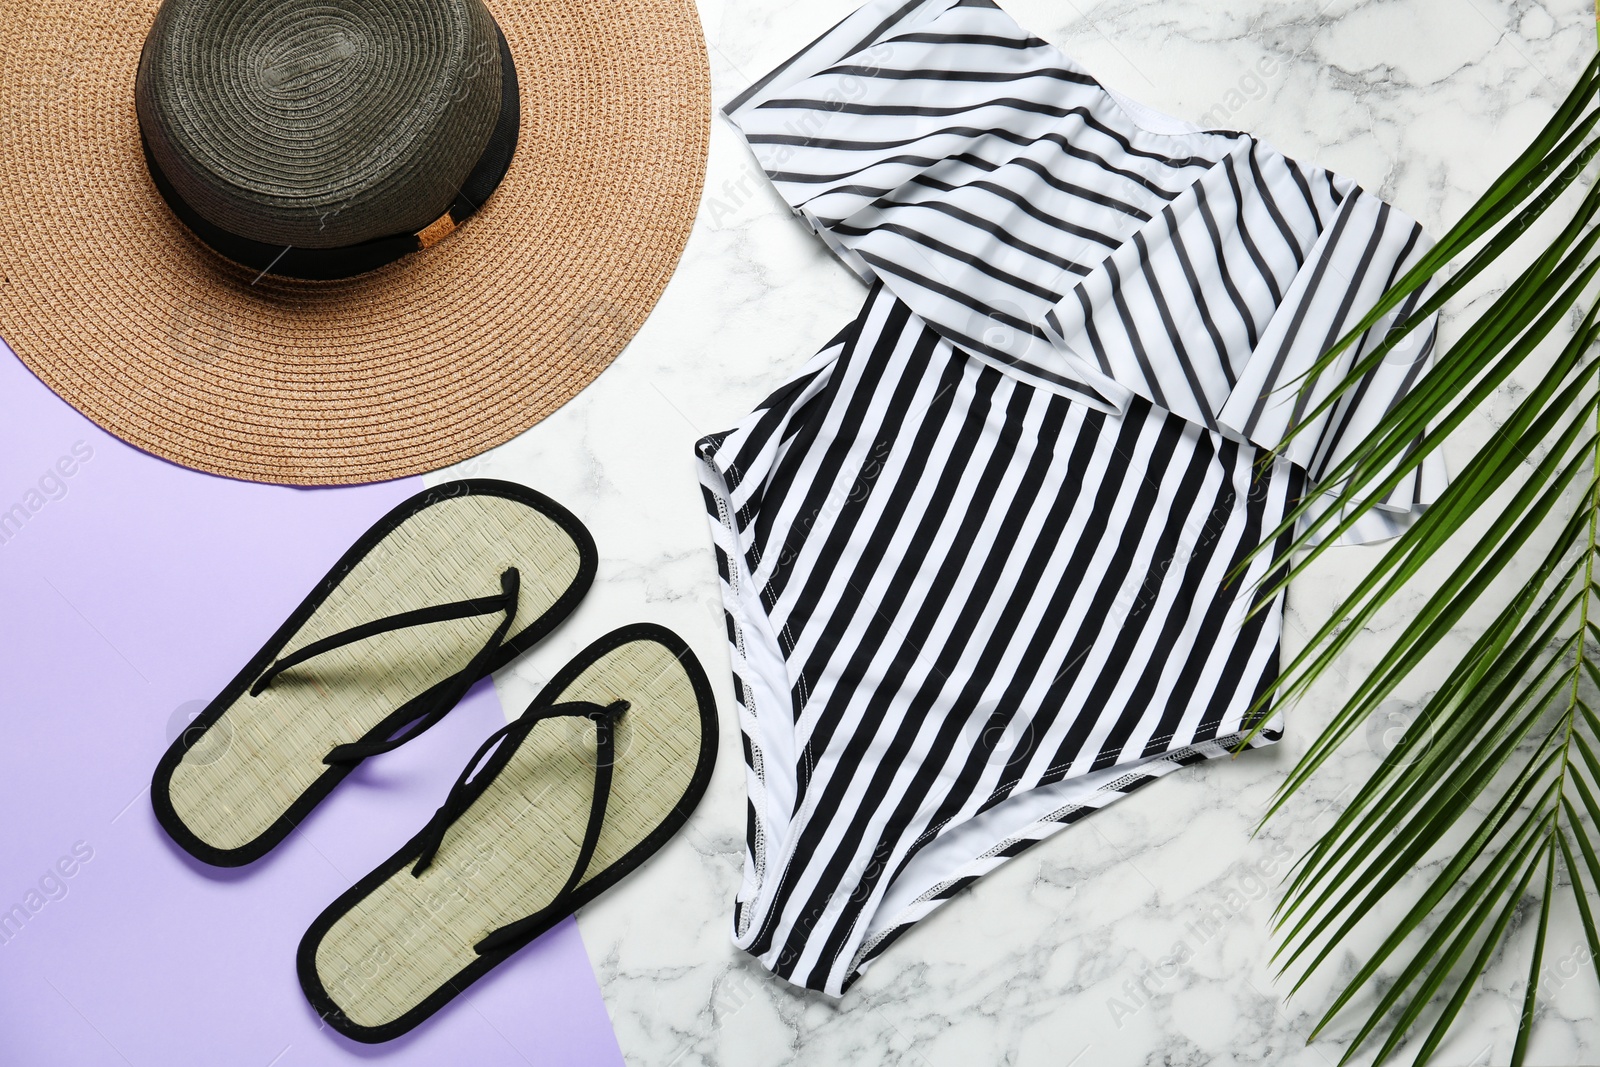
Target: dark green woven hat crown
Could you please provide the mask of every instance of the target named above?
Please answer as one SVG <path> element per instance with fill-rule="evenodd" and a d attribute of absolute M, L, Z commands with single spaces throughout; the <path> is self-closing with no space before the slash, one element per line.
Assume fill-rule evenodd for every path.
<path fill-rule="evenodd" d="M 366 270 L 430 243 L 427 230 L 448 215 L 461 222 L 506 172 L 511 146 L 496 143 L 496 126 L 504 124 L 515 146 L 515 73 L 494 20 L 479 0 L 165 0 L 144 45 L 136 85 L 136 109 L 151 169 L 164 196 L 198 235 L 229 258 L 276 273 L 328 278 Z"/>

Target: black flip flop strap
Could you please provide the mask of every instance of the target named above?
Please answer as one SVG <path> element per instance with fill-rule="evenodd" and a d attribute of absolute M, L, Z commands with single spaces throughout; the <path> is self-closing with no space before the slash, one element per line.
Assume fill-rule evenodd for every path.
<path fill-rule="evenodd" d="M 608 705 L 585 701 L 571 701 L 552 705 L 532 714 L 526 714 L 489 735 L 474 755 L 421 835 L 421 848 L 412 869 L 413 877 L 418 876 L 431 865 L 447 831 L 483 792 L 513 755 L 515 749 L 538 723 L 552 718 L 572 716 L 585 717 L 596 723 L 598 733 L 596 789 L 602 822 L 606 796 L 609 792 L 612 763 L 614 759 L 614 724 L 628 708 L 627 701 L 615 701 Z M 580 864 L 586 868 L 594 849 L 590 836 L 598 840 L 598 825 L 594 817 L 592 803 L 590 825 L 586 831 L 584 848 L 580 848 Z M 504 742 L 510 746 L 494 772 L 474 776 L 485 764 L 485 757 Z M 602 772 L 604 776 L 604 793 L 600 793 Z"/>
<path fill-rule="evenodd" d="M 496 653 L 502 648 L 518 610 L 519 576 L 515 568 L 509 568 L 502 576 L 504 617 L 467 665 L 410 700 L 381 721 L 359 740 L 337 746 L 324 757 L 323 762 L 329 765 L 350 765 L 400 747 L 436 724 L 458 704 L 472 686 L 491 670 Z"/>
<path fill-rule="evenodd" d="M 409 611 L 359 625 L 317 641 L 273 663 L 250 688 L 250 696 L 260 695 L 282 672 L 325 653 L 377 635 L 411 627 L 502 612 L 503 619 L 465 667 L 412 698 L 381 721 L 360 740 L 335 747 L 322 761 L 329 765 L 352 764 L 402 745 L 437 723 L 492 666 L 494 655 L 501 649 L 519 608 L 520 574 L 513 566 L 501 574 L 502 593 Z"/>
<path fill-rule="evenodd" d="M 495 930 L 474 945 L 475 952 L 482 955 L 507 947 L 517 948 L 529 934 L 544 928 L 552 909 L 570 910 L 566 903 L 587 872 L 596 850 L 603 825 L 612 781 L 615 758 L 615 723 L 627 706 L 626 701 L 619 701 L 604 709 L 600 715 L 590 715 L 597 727 L 596 773 L 588 822 L 580 849 L 566 883 L 548 905 L 533 914 Z"/>
<path fill-rule="evenodd" d="M 517 600 L 520 575 L 516 568 L 508 568 L 501 576 L 502 594 L 475 598 L 417 609 L 370 621 L 310 643 L 288 656 L 277 659 L 258 677 L 249 690 L 250 696 L 256 696 L 266 689 L 279 674 L 311 659 L 347 645 L 392 631 L 428 624 L 462 619 L 506 611 L 509 618 L 513 615 Z"/>

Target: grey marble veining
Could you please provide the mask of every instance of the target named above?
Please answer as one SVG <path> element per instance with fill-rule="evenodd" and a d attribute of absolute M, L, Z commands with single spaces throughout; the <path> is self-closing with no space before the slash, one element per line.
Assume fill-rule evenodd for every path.
<path fill-rule="evenodd" d="M 1273 749 L 1180 772 L 1080 823 L 1006 865 L 895 944 L 841 1002 L 799 994 L 766 975 L 730 945 L 731 904 L 742 864 L 743 784 L 712 557 L 690 450 L 699 435 L 731 426 L 858 309 L 863 289 L 782 206 L 727 125 L 717 119 L 701 216 L 676 276 L 640 335 L 591 388 L 531 432 L 453 471 L 522 480 L 566 503 L 591 527 L 601 549 L 598 583 L 573 620 L 497 680 L 510 715 L 579 647 L 618 624 L 647 618 L 677 628 L 703 658 L 723 701 L 723 751 L 710 792 L 687 829 L 647 866 L 580 914 L 580 926 L 630 1064 L 735 1067 L 799 1064 L 1027 1065 L 1337 1063 L 1361 1016 L 1348 1011 L 1311 1047 L 1304 1042 L 1337 979 L 1360 965 L 1348 950 L 1292 1000 L 1271 967 L 1270 917 L 1280 875 L 1364 775 L 1431 679 L 1422 676 L 1277 819 L 1251 834 L 1275 787 L 1310 737 L 1385 646 L 1385 631 L 1405 623 L 1406 600 L 1384 613 L 1359 639 L 1337 675 L 1290 711 L 1288 739 Z M 1593 10 L 1576 0 L 1102 0 L 1004 0 L 1020 23 L 1063 47 L 1111 87 L 1169 114 L 1256 133 L 1287 153 L 1345 172 L 1442 233 L 1542 125 L 1595 48 Z M 848 12 L 856 0 L 702 0 L 718 104 Z M 1600 1003 L 1573 916 L 1562 914 L 1547 949 L 1546 987 L 1555 991 L 1529 1057 L 1534 1064 L 1600 1063 Z M 1467 1023 L 1435 1061 L 1448 1066 L 1508 1061 L 1529 949 L 1523 937 L 1467 1009 Z M 1353 569 L 1368 566 L 1371 550 L 1341 549 L 1291 590 L 1287 646 L 1294 650 L 1330 612 Z M 1489 434 L 1517 395 L 1514 381 L 1462 434 L 1468 443 Z M 1487 279 L 1458 305 L 1469 311 L 1505 279 Z M 1474 637 L 1470 619 L 1454 650 Z"/>

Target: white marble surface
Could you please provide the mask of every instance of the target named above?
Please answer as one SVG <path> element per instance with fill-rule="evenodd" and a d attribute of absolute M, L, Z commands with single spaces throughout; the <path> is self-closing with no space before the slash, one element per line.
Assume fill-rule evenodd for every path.
<path fill-rule="evenodd" d="M 1274 750 L 1184 771 L 1086 820 L 1013 861 L 898 942 L 841 1002 L 796 993 L 755 967 L 729 944 L 731 904 L 741 869 L 744 791 L 713 562 L 690 450 L 699 435 L 728 427 L 839 328 L 859 305 L 863 290 L 784 209 L 729 128 L 717 119 L 701 215 L 678 273 L 642 333 L 589 390 L 525 436 L 453 471 L 519 479 L 565 502 L 591 527 L 600 547 L 599 581 L 573 620 L 497 680 L 508 712 L 518 712 L 545 677 L 596 635 L 630 620 L 653 619 L 681 631 L 709 668 L 723 704 L 723 751 L 710 792 L 684 833 L 624 885 L 582 911 L 579 922 L 628 1062 L 653 1065 L 904 1064 L 1336 1064 L 1361 1017 L 1349 1013 L 1312 1047 L 1304 1042 L 1336 971 L 1354 968 L 1351 956 L 1290 1001 L 1270 969 L 1269 915 L 1279 874 L 1373 761 L 1389 722 L 1374 728 L 1255 839 L 1250 832 L 1283 773 L 1342 696 L 1337 678 L 1291 712 L 1288 739 Z M 1005 0 L 1018 22 L 1062 46 L 1110 86 L 1170 114 L 1255 132 L 1286 152 L 1345 172 L 1442 233 L 1546 119 L 1596 45 L 1587 0 L 1396 0 Z M 719 104 L 849 11 L 857 0 L 701 0 Z M 1556 997 L 1540 1024 L 1530 1063 L 1600 1063 L 1600 1001 L 1570 916 L 1564 916 L 1547 950 Z M 1529 943 L 1521 937 L 1466 1012 L 1467 1024 L 1434 1061 L 1442 1065 L 1499 1064 L 1509 1060 Z M 1344 549 L 1290 593 L 1290 646 L 1325 618 L 1365 550 Z M 1346 670 L 1358 678 L 1401 613 L 1393 611 L 1359 639 Z M 1471 423 L 1463 439 L 1480 438 L 1493 427 L 1494 409 Z"/>

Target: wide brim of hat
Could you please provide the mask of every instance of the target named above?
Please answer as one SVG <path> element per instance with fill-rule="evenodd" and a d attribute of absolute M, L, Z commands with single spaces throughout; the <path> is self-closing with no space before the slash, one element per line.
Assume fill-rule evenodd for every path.
<path fill-rule="evenodd" d="M 0 336 L 46 385 L 101 426 L 142 449 L 187 466 L 247 480 L 295 484 L 341 484 L 377 481 L 434 470 L 478 454 L 539 422 L 590 383 L 631 339 L 666 286 L 692 226 L 703 183 L 710 114 L 706 47 L 693 0 L 486 0 L 515 57 L 522 88 L 520 143 L 507 178 L 480 211 L 437 245 L 370 274 L 334 282 L 289 281 L 245 271 L 206 248 L 173 216 L 146 172 L 134 109 L 133 76 L 158 0 L 36 0 L 14 12 L 0 50 Z"/>

